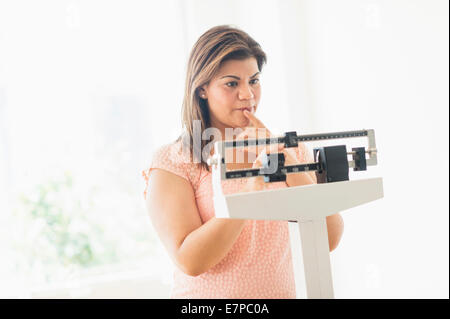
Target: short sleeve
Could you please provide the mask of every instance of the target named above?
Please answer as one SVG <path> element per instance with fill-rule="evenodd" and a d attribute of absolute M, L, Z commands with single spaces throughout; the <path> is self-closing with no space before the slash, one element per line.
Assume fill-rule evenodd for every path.
<path fill-rule="evenodd" d="M 169 144 L 160 147 L 154 152 L 151 163 L 146 169 L 142 171 L 142 175 L 145 181 L 144 198 L 145 200 L 148 189 L 148 183 L 150 174 L 153 169 L 162 169 L 181 177 L 191 182 L 189 168 L 189 163 L 185 161 L 183 156 L 177 150 L 173 145 Z"/>

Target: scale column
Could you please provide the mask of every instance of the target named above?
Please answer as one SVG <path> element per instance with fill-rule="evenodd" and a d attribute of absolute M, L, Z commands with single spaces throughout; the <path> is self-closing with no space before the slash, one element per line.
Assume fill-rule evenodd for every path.
<path fill-rule="evenodd" d="M 330 258 L 326 220 L 325 216 L 324 218 L 309 220 L 298 220 L 301 241 L 307 297 L 316 299 L 325 298 L 333 299 L 334 296 Z"/>

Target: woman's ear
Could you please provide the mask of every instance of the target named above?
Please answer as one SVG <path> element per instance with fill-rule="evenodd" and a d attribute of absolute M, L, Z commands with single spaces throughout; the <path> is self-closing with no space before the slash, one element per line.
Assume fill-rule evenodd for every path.
<path fill-rule="evenodd" d="M 205 86 L 203 86 L 199 88 L 199 94 L 200 98 L 205 99 L 207 99 L 207 93 L 205 89 Z"/>

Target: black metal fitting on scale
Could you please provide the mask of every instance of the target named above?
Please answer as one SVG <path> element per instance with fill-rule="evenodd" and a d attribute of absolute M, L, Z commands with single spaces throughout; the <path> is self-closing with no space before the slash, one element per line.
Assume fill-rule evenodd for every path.
<path fill-rule="evenodd" d="M 365 152 L 365 148 L 363 147 L 358 147 L 356 148 L 352 148 L 352 156 L 355 163 L 355 165 L 353 169 L 355 171 L 363 171 L 367 170 L 367 166 Z"/>
<path fill-rule="evenodd" d="M 298 147 L 298 144 L 297 135 L 296 131 L 292 131 L 290 132 L 286 132 L 284 138 L 284 146 L 285 148 L 294 147 Z"/>
<path fill-rule="evenodd" d="M 331 146 L 318 148 L 314 148 L 313 150 L 315 161 L 319 163 L 319 169 L 320 170 L 316 171 L 317 183 L 326 183 L 344 181 L 349 180 L 349 168 L 347 156 L 346 145 L 339 145 L 335 146 Z"/>
<path fill-rule="evenodd" d="M 284 168 L 285 158 L 283 153 L 269 153 L 271 154 L 264 153 L 262 157 L 262 163 L 263 167 L 260 169 L 260 173 L 264 174 L 264 182 L 273 182 L 286 181 L 286 174 L 280 170 L 283 166 Z"/>

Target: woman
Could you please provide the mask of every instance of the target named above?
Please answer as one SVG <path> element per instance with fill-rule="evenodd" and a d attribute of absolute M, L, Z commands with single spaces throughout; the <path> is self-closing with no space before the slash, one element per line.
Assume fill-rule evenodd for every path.
<path fill-rule="evenodd" d="M 144 194 L 152 223 L 175 265 L 172 298 L 295 298 L 296 295 L 287 221 L 264 221 L 215 218 L 212 197 L 211 172 L 205 158 L 195 151 L 195 124 L 200 125 L 201 130 L 213 129 L 220 133 L 220 138 L 225 139 L 228 128 L 242 128 L 236 139 L 261 137 L 259 131 L 270 137 L 271 133 L 256 116 L 261 94 L 259 79 L 266 57 L 259 44 L 243 31 L 229 26 L 218 26 L 209 30 L 198 39 L 191 52 L 188 64 L 183 109 L 183 134 L 174 142 L 160 147 L 154 155 L 151 166 L 142 173 L 147 183 Z M 316 183 L 315 175 L 311 173 L 288 174 L 286 182 L 264 183 L 261 177 L 223 181 L 222 187 L 225 194 L 237 192 L 279 188 Z M 262 150 L 268 152 L 284 152 L 286 165 L 313 161 L 304 144 L 300 143 L 297 150 L 284 149 L 282 145 L 272 145 Z M 336 247 L 342 234 L 343 226 L 341 215 L 337 214 L 327 217 L 330 251 Z M 245 150 L 243 164 L 237 161 L 227 164 L 228 169 L 261 167 L 261 155 L 250 161 L 251 150 Z M 203 154 L 210 154 L 206 138 L 200 143 Z"/>

